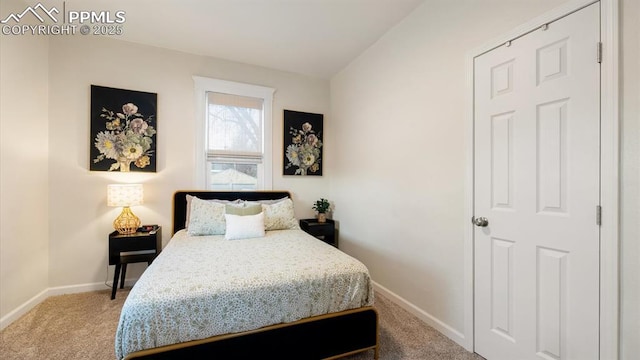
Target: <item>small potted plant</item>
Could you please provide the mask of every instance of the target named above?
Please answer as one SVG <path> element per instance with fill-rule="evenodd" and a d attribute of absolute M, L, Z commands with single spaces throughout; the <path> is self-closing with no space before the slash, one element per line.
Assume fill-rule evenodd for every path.
<path fill-rule="evenodd" d="M 329 200 L 322 198 L 315 202 L 312 208 L 318 213 L 318 222 L 322 223 L 326 222 L 326 214 L 329 210 L 330 206 Z"/>

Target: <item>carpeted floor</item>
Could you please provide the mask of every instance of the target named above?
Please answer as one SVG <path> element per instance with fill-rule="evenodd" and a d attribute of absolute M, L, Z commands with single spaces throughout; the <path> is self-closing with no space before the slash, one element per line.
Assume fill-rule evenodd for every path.
<path fill-rule="evenodd" d="M 19 319 L 0 332 L 0 359 L 6 360 L 17 359 L 53 359 L 114 360 L 114 336 L 121 308 L 128 293 L 127 289 L 119 290 L 115 301 L 110 301 L 110 290 L 50 297 Z M 376 294 L 376 305 L 380 318 L 380 360 L 398 360 L 403 359 L 414 360 L 483 360 L 480 356 L 468 352 L 452 341 L 379 294 Z M 372 360 L 374 354 L 370 351 L 344 358 L 346 360 Z"/>

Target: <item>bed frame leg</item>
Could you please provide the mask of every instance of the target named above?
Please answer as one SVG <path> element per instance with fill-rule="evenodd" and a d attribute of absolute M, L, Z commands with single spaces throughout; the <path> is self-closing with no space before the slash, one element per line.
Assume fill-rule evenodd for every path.
<path fill-rule="evenodd" d="M 379 358 L 379 346 L 376 346 L 374 349 L 374 360 L 378 360 Z"/>

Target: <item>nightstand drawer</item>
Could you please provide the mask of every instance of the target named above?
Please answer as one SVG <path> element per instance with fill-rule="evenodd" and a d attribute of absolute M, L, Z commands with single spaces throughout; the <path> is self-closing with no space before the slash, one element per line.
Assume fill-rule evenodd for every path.
<path fill-rule="evenodd" d="M 301 229 L 311 235 L 335 247 L 338 247 L 338 243 L 336 235 L 335 223 L 333 219 L 328 219 L 323 223 L 318 222 L 317 219 L 300 219 L 300 225 Z"/>
<path fill-rule="evenodd" d="M 331 224 L 327 225 L 327 223 L 322 224 L 320 223 L 311 223 L 306 226 L 303 230 L 314 236 L 321 236 L 332 235 L 334 232 L 334 226 Z"/>
<path fill-rule="evenodd" d="M 157 254 L 161 248 L 161 237 L 158 232 L 153 234 L 145 233 L 137 233 L 129 235 L 120 235 L 115 231 L 109 235 L 109 264 L 112 265 L 118 263 L 123 252 L 128 252 L 149 250 L 153 250 Z"/>

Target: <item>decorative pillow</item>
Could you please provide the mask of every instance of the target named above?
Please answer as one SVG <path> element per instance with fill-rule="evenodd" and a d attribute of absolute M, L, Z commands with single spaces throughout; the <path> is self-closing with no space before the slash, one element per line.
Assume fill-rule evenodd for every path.
<path fill-rule="evenodd" d="M 258 200 L 257 202 L 261 204 L 271 205 L 274 204 L 290 199 L 289 197 L 284 197 L 284 198 L 272 200 Z"/>
<path fill-rule="evenodd" d="M 300 229 L 298 221 L 295 217 L 293 203 L 291 199 L 287 198 L 285 200 L 271 204 L 262 204 L 261 203 L 265 218 L 265 230 L 277 230 L 296 229 Z"/>
<path fill-rule="evenodd" d="M 254 205 L 248 205 L 244 204 L 240 205 L 228 204 L 225 207 L 226 214 L 237 215 L 241 216 L 252 215 L 256 215 L 262 212 L 262 208 L 260 204 Z"/>
<path fill-rule="evenodd" d="M 186 208 L 185 225 L 185 229 L 188 230 L 188 229 L 190 218 L 191 200 L 196 197 L 195 196 L 186 194 L 188 195 L 185 196 L 186 200 Z M 216 202 L 222 204 L 239 204 L 243 201 L 239 199 L 235 200 L 225 200 L 215 199 L 212 199 L 208 200 L 204 200 L 202 201 L 207 201 Z"/>
<path fill-rule="evenodd" d="M 250 200 L 241 201 L 246 205 L 244 206 L 255 205 L 271 205 L 290 199 L 289 197 L 284 197 L 284 198 L 272 200 L 254 200 L 248 201 Z"/>
<path fill-rule="evenodd" d="M 187 233 L 190 235 L 219 235 L 225 233 L 225 204 L 213 201 L 208 201 L 193 197 L 191 201 L 189 223 L 188 222 Z"/>
<path fill-rule="evenodd" d="M 225 214 L 226 226 L 225 239 L 230 240 L 264 237 L 265 235 L 264 212 L 253 215 L 239 215 Z"/>

